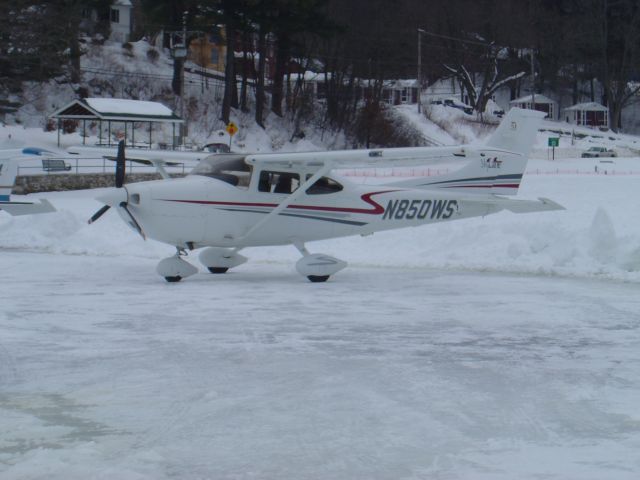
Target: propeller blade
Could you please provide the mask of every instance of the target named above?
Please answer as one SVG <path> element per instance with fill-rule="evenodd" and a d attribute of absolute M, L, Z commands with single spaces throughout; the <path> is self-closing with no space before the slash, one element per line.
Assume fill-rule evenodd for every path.
<path fill-rule="evenodd" d="M 143 231 L 141 227 L 136 220 L 127 207 L 128 207 L 127 202 L 120 202 L 119 207 L 123 209 L 126 213 L 129 221 L 128 222 L 141 236 L 144 240 L 146 240 L 146 236 Z"/>
<path fill-rule="evenodd" d="M 99 209 L 88 221 L 89 224 L 91 224 L 100 218 L 110 207 L 109 205 L 105 205 Z"/>
<path fill-rule="evenodd" d="M 117 157 L 116 158 L 116 163 L 115 184 L 116 188 L 120 188 L 123 186 L 125 175 L 125 164 L 126 160 L 125 155 L 125 141 L 121 140 L 118 145 Z"/>

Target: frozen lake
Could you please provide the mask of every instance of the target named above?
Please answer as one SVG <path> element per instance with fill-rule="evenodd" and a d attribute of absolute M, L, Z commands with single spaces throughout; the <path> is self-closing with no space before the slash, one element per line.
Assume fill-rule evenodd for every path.
<path fill-rule="evenodd" d="M 640 475 L 640 302 L 637 283 L 537 275 L 518 275 L 415 268 L 350 267 L 326 284 L 312 284 L 300 279 L 289 262 L 254 261 L 222 277 L 201 273 L 179 284 L 166 284 L 153 272 L 158 259 L 123 255 L 97 256 L 37 253 L 4 248 L 0 253 L 0 477 L 14 479 L 53 478 L 197 479 L 336 478 L 355 479 L 502 479 L 525 478 L 574 479 L 637 479 Z"/>

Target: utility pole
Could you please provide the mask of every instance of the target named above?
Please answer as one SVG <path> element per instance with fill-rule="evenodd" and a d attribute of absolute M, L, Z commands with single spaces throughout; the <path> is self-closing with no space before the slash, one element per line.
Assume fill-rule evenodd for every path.
<path fill-rule="evenodd" d="M 185 143 L 185 138 L 188 133 L 188 124 L 186 115 L 185 100 L 185 91 L 186 87 L 185 80 L 185 64 L 188 53 L 187 46 L 187 30 L 186 28 L 188 11 L 183 11 L 183 19 L 182 42 L 184 46 L 185 50 L 185 57 L 182 63 L 181 74 L 181 116 L 183 119 L 184 123 L 181 124 L 182 136 L 181 134 L 183 147 Z"/>
<path fill-rule="evenodd" d="M 531 49 L 530 60 L 531 73 L 532 85 L 532 98 L 531 102 L 532 106 L 532 109 L 535 110 L 535 78 L 534 57 L 534 50 L 533 48 Z"/>
<path fill-rule="evenodd" d="M 417 70 L 417 82 L 418 86 L 417 91 L 417 95 L 418 113 L 421 114 L 421 34 L 426 33 L 423 29 L 417 28 L 418 40 L 418 47 Z"/>

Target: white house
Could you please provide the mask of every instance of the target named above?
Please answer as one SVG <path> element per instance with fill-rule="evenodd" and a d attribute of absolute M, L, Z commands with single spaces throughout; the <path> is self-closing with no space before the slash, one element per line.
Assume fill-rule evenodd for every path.
<path fill-rule="evenodd" d="M 133 6 L 130 0 L 115 0 L 110 7 L 110 25 L 111 31 L 110 40 L 124 43 L 129 41 L 132 30 L 132 12 Z"/>
<path fill-rule="evenodd" d="M 547 114 L 547 118 L 553 120 L 557 119 L 557 103 L 549 98 L 541 94 L 535 94 L 535 99 L 531 94 L 511 101 L 510 104 L 513 107 L 536 110 L 541 111 Z"/>

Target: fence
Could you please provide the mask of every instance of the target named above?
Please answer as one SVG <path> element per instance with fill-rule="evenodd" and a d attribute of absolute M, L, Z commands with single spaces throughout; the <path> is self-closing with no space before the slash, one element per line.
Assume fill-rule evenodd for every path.
<path fill-rule="evenodd" d="M 79 157 L 75 158 L 65 157 L 46 157 L 50 160 L 62 160 L 67 165 L 71 166 L 71 170 L 49 171 L 45 170 L 39 160 L 32 165 L 27 165 L 21 164 L 18 168 L 18 176 L 43 175 L 95 174 L 100 173 L 113 173 L 115 170 L 115 162 L 101 157 Z M 130 173 L 154 173 L 157 169 L 152 165 L 141 164 L 129 159 L 126 163 L 126 170 Z M 186 174 L 191 169 L 191 165 L 187 165 L 183 162 L 170 162 L 175 165 L 165 165 L 165 168 L 168 173 L 173 173 Z"/>

